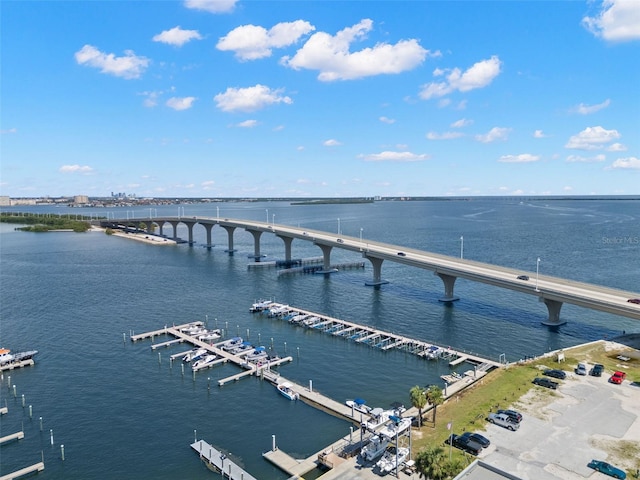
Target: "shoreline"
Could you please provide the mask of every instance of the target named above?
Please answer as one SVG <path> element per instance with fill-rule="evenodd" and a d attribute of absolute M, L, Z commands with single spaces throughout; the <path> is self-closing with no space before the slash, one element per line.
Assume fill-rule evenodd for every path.
<path fill-rule="evenodd" d="M 156 245 L 176 245 L 177 243 L 175 240 L 169 239 L 152 234 L 144 233 L 126 233 L 114 230 L 111 236 L 129 239 L 149 244 Z M 90 231 L 93 232 L 102 232 L 106 234 L 106 229 L 104 228 L 93 226 Z"/>

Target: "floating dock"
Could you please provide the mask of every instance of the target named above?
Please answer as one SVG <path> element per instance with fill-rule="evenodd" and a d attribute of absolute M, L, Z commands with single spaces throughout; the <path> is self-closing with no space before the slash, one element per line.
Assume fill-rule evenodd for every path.
<path fill-rule="evenodd" d="M 355 342 L 368 345 L 385 351 L 394 348 L 428 359 L 447 359 L 451 368 L 467 361 L 475 366 L 479 372 L 487 371 L 493 368 L 502 366 L 499 362 L 484 358 L 470 353 L 457 351 L 450 348 L 388 332 L 364 325 L 330 317 L 283 304 L 272 302 L 268 307 L 258 313 L 265 313 L 270 318 L 284 319 L 294 324 L 344 338 Z M 270 314 L 272 310 L 277 314 Z"/>
<path fill-rule="evenodd" d="M 0 371 L 12 370 L 16 368 L 21 368 L 35 365 L 35 363 L 33 359 L 27 359 L 27 360 L 11 362 L 10 363 L 6 363 L 1 366 L 0 367 Z"/>
<path fill-rule="evenodd" d="M 258 480 L 245 471 L 231 460 L 223 453 L 203 440 L 199 440 L 191 444 L 191 448 L 196 451 L 201 459 L 209 469 L 215 472 L 221 473 L 222 477 L 226 477 L 232 480 Z"/>

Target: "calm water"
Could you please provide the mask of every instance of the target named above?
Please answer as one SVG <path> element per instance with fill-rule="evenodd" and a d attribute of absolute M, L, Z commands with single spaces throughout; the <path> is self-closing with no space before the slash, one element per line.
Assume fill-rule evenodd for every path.
<path fill-rule="evenodd" d="M 169 362 L 169 355 L 185 349 L 182 345 L 153 353 L 148 342 L 123 341 L 123 333 L 149 331 L 169 324 L 208 319 L 209 327 L 225 328 L 230 335 L 241 335 L 295 360 L 281 368 L 282 374 L 340 400 L 362 396 L 372 406 L 386 407 L 393 401 L 407 402 L 411 386 L 436 383 L 449 368 L 443 363 L 421 361 L 401 352 L 383 352 L 247 312 L 254 300 L 267 296 L 295 306 L 497 358 L 503 352 L 510 361 L 554 349 L 640 329 L 639 322 L 565 305 L 560 315 L 569 322 L 554 331 L 541 325 L 547 309 L 533 298 L 460 279 L 455 286 L 461 301 L 449 307 L 437 302 L 443 284 L 433 273 L 385 262 L 382 272 L 389 284 L 376 289 L 363 285 L 372 275 L 371 267 L 329 275 L 277 276 L 274 269 L 247 269 L 247 255 L 253 253 L 253 237 L 243 230 L 235 230 L 235 256 L 226 255 L 226 230 L 213 229 L 214 249 L 203 248 L 205 228 L 195 228 L 197 246 L 157 247 L 95 233 L 16 233 L 12 226 L 0 223 L 1 297 L 0 346 L 14 350 L 39 349 L 36 367 L 4 374 L 0 390 L 0 402 L 10 408 L 0 423 L 3 436 L 24 428 L 26 439 L 0 449 L 0 475 L 45 459 L 46 470 L 37 478 L 49 479 L 213 479 L 189 447 L 195 435 L 225 450 L 257 478 L 278 480 L 288 478 L 261 458 L 275 434 L 279 448 L 295 456 L 306 457 L 348 432 L 350 425 L 301 403 L 286 402 L 271 385 L 250 377 L 219 389 L 216 380 L 237 373 L 237 366 L 219 366 L 193 377 Z M 534 272 L 538 256 L 541 260 L 539 272 L 639 292 L 640 279 L 640 201 L 543 201 L 478 200 L 434 202 L 384 202 L 360 205 L 291 206 L 287 203 L 218 203 L 220 217 L 271 221 L 334 232 L 340 223 L 341 234 L 364 238 L 458 256 L 464 239 L 464 257 Z M 215 204 L 152 208 L 152 215 L 217 216 Z M 283 242 L 272 235 L 262 235 L 261 250 L 271 258 L 283 258 Z M 321 250 L 305 242 L 293 242 L 293 257 L 317 257 Z M 31 207 L 31 211 L 106 215 L 106 210 Z M 149 209 L 109 210 L 119 216 L 149 217 Z M 334 250 L 332 262 L 358 261 L 356 254 Z M 66 453 L 61 461 L 61 443 Z"/>

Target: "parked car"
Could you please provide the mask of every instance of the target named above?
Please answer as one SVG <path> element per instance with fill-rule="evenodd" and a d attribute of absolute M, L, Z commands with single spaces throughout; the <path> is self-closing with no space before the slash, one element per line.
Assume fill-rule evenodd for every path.
<path fill-rule="evenodd" d="M 464 438 L 468 438 L 480 444 L 484 448 L 486 448 L 490 446 L 490 440 L 483 436 L 483 435 L 476 433 L 469 432 L 465 432 L 459 437 Z"/>
<path fill-rule="evenodd" d="M 575 369 L 575 373 L 582 376 L 587 375 L 587 372 L 586 365 L 582 363 L 579 363 Z"/>
<path fill-rule="evenodd" d="M 612 374 L 609 380 L 610 383 L 618 384 L 622 384 L 626 376 L 626 372 L 617 371 Z"/>
<path fill-rule="evenodd" d="M 590 369 L 589 374 L 592 376 L 600 377 L 602 374 L 604 370 L 604 366 L 601 364 L 596 364 Z"/>
<path fill-rule="evenodd" d="M 547 369 L 543 371 L 543 375 L 544 375 L 564 380 L 566 378 L 566 374 L 567 373 L 562 370 L 558 369 Z"/>
<path fill-rule="evenodd" d="M 529 280 L 529 276 L 525 275 L 520 275 L 516 278 L 519 280 L 527 281 Z"/>
<path fill-rule="evenodd" d="M 520 424 L 511 420 L 509 416 L 505 414 L 494 413 L 490 413 L 487 418 L 488 422 L 495 424 L 513 431 L 517 430 L 520 426 Z"/>
<path fill-rule="evenodd" d="M 452 433 L 445 441 L 445 444 L 450 444 L 455 447 L 468 452 L 474 455 L 478 455 L 482 450 L 483 446 L 479 443 L 467 437 L 460 436 Z"/>
<path fill-rule="evenodd" d="M 588 465 L 588 467 L 600 472 L 618 479 L 626 480 L 626 473 L 620 469 L 603 461 L 596 460 L 592 460 Z"/>
<path fill-rule="evenodd" d="M 507 409 L 505 410 L 499 409 L 501 410 L 497 410 L 498 415 L 499 414 L 503 414 L 507 415 L 510 419 L 516 423 L 520 423 L 522 420 L 522 414 L 514 410 Z"/>
<path fill-rule="evenodd" d="M 559 386 L 558 382 L 555 382 L 546 378 L 538 377 L 536 377 L 533 381 L 534 384 L 548 388 L 555 390 Z"/>

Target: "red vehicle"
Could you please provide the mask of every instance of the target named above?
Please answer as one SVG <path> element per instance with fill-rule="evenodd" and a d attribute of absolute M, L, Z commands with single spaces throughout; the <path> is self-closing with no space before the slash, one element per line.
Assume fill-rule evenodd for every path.
<path fill-rule="evenodd" d="M 609 380 L 612 383 L 617 384 L 621 384 L 625 378 L 627 373 L 619 371 L 615 371 Z"/>

